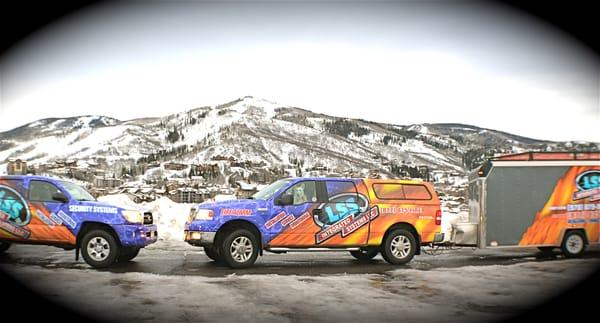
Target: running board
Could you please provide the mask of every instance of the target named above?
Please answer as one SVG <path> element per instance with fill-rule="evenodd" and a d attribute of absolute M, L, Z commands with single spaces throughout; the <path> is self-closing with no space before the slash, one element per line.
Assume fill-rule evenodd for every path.
<path fill-rule="evenodd" d="M 360 249 L 359 247 L 343 248 L 289 248 L 277 247 L 273 247 L 271 248 L 267 248 L 264 250 L 271 252 L 277 253 L 290 252 L 304 252 L 308 251 L 325 252 L 346 251 L 359 251 Z"/>

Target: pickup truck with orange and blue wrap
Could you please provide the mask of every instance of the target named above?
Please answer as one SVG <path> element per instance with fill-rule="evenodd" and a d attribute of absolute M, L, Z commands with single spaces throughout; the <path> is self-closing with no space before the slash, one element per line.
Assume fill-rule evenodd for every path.
<path fill-rule="evenodd" d="M 185 241 L 192 245 L 204 247 L 207 256 L 217 261 L 222 261 L 234 268 L 242 268 L 252 265 L 263 251 L 278 253 L 299 250 L 305 251 L 342 250 L 349 251 L 356 258 L 363 260 L 370 259 L 381 253 L 385 260 L 393 264 L 403 264 L 411 260 L 415 254 L 420 253 L 420 246 L 443 241 L 444 237 L 441 231 L 441 213 L 440 202 L 431 183 L 413 180 L 404 180 L 341 178 L 288 178 L 279 180 L 264 188 L 249 199 L 202 203 L 192 208 L 184 230 Z"/>
<path fill-rule="evenodd" d="M 140 249 L 157 241 L 157 229 L 150 212 L 123 208 L 99 202 L 83 188 L 73 183 L 55 178 L 42 176 L 18 175 L 18 176 L 0 176 L 0 253 L 5 252 L 14 243 L 51 245 L 67 249 L 76 249 L 77 259 L 80 251 L 85 261 L 93 267 L 100 268 L 107 267 L 118 261 L 128 261 L 136 257 Z"/>

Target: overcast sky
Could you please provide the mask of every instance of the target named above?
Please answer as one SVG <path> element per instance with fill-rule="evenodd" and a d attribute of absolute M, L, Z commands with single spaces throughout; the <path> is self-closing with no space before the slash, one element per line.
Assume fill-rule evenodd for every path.
<path fill-rule="evenodd" d="M 406 2 L 366 3 L 267 2 L 259 3 L 165 2 L 154 1 L 104 4 L 85 9 L 56 22 L 26 39 L 0 59 L 0 132 L 41 118 L 97 114 L 123 119 L 164 115 L 206 105 L 214 105 L 249 95 L 328 114 L 399 124 L 453 122 L 476 125 L 540 139 L 600 141 L 600 70 L 598 56 L 567 35 L 527 14 L 504 6 L 476 3 Z"/>

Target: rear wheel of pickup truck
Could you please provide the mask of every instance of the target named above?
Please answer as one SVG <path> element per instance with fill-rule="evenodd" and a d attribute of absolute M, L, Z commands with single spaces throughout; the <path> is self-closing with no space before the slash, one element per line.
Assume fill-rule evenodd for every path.
<path fill-rule="evenodd" d="M 10 248 L 11 244 L 12 243 L 0 241 L 0 254 L 4 253 L 6 251 Z"/>
<path fill-rule="evenodd" d="M 399 265 L 400 264 L 404 264 L 410 261 L 413 257 L 417 249 L 416 239 L 410 231 L 399 228 L 391 231 L 385 238 L 381 247 L 381 253 L 384 259 L 391 264 Z"/>
<path fill-rule="evenodd" d="M 556 247 L 543 246 L 542 247 L 538 247 L 538 250 L 542 253 L 547 254 L 551 254 L 555 248 Z"/>
<path fill-rule="evenodd" d="M 366 261 L 370 260 L 376 256 L 379 252 L 379 248 L 361 248 L 360 250 L 354 251 L 350 251 L 350 254 L 355 258 L 362 261 Z"/>
<path fill-rule="evenodd" d="M 118 257 L 119 249 L 119 245 L 113 235 L 105 230 L 97 229 L 86 233 L 81 242 L 81 250 L 84 260 L 91 266 L 95 268 L 105 268 L 115 263 Z"/>
<path fill-rule="evenodd" d="M 253 233 L 246 229 L 240 228 L 242 229 L 236 229 L 226 234 L 220 249 L 220 254 L 226 264 L 233 268 L 243 268 L 251 266 L 257 260 L 259 244 L 257 238 Z"/>
<path fill-rule="evenodd" d="M 133 259 L 138 255 L 141 248 L 137 247 L 122 247 L 119 252 L 118 261 L 119 262 L 125 262 L 129 261 Z"/>
<path fill-rule="evenodd" d="M 212 246 L 205 246 L 204 249 L 205 254 L 211 259 L 217 262 L 221 262 L 222 261 L 222 257 L 220 256 L 218 251 L 216 247 Z"/>

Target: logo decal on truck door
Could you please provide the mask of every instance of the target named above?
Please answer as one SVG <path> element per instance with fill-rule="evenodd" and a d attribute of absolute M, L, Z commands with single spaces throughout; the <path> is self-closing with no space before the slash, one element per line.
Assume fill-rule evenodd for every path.
<path fill-rule="evenodd" d="M 315 243 L 319 244 L 340 233 L 342 237 L 346 237 L 378 216 L 379 216 L 379 210 L 377 205 L 369 209 L 368 200 L 364 195 L 355 193 L 342 193 L 329 198 L 329 202 L 321 204 L 316 208 L 323 211 L 314 214 L 314 222 L 323 229 L 315 234 Z"/>
<path fill-rule="evenodd" d="M 0 185 L 0 228 L 18 237 L 26 239 L 30 236 L 30 232 L 20 227 L 26 226 L 31 221 L 31 216 L 25 200 L 17 191 L 10 187 L 4 185 Z"/>

